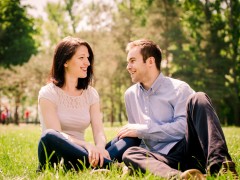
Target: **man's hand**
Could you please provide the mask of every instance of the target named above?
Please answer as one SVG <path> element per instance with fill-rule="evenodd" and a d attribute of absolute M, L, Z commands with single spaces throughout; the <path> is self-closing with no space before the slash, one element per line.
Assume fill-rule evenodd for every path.
<path fill-rule="evenodd" d="M 119 138 L 120 139 L 126 137 L 138 137 L 137 134 L 138 124 L 128 124 L 124 126 L 120 129 L 120 130 L 117 135 Z"/>

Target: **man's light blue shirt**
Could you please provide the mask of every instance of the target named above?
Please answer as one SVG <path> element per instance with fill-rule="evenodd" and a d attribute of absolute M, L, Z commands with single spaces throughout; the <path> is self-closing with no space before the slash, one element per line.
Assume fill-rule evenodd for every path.
<path fill-rule="evenodd" d="M 149 90 L 145 90 L 140 83 L 135 84 L 126 90 L 125 95 L 125 101 L 129 124 L 132 124 L 134 129 L 136 129 L 138 133 L 138 137 L 142 139 L 141 146 L 144 148 L 153 152 L 157 152 L 167 154 L 174 145 L 180 140 L 184 137 L 186 129 L 186 104 L 189 96 L 195 92 L 188 84 L 182 81 L 168 77 L 165 77 L 161 72 L 158 77 L 154 82 Z"/>

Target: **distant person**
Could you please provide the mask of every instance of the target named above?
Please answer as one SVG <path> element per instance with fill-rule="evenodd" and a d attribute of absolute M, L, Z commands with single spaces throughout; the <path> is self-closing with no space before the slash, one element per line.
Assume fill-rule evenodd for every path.
<path fill-rule="evenodd" d="M 5 124 L 7 119 L 7 115 L 6 110 L 3 110 L 1 113 L 1 123 L 4 124 Z"/>
<path fill-rule="evenodd" d="M 93 74 L 94 55 L 91 47 L 86 41 L 73 37 L 66 37 L 57 44 L 54 54 L 50 77 L 50 82 L 39 90 L 38 104 L 39 103 L 40 122 L 42 127 L 42 135 L 38 147 L 38 152 L 39 166 L 38 171 L 45 169 L 48 164 L 46 158 L 51 156 L 49 165 L 57 164 L 63 160 L 65 170 L 73 169 L 80 170 L 85 167 L 106 168 L 114 162 L 122 160 L 122 154 L 128 147 L 139 144 L 140 140 L 133 138 L 126 138 L 119 140 L 117 138 L 109 142 L 106 146 L 106 140 L 100 111 L 99 96 L 98 92 L 91 85 Z M 84 140 L 85 129 L 91 125 L 94 140 L 93 144 Z"/>
<path fill-rule="evenodd" d="M 118 134 L 119 138 L 132 137 L 137 137 L 143 140 L 140 147 L 131 147 L 124 152 L 123 156 L 123 160 L 126 165 L 134 170 L 140 170 L 144 173 L 148 171 L 160 177 L 166 178 L 195 179 L 202 179 L 206 178 L 202 175 L 207 173 L 211 175 L 218 173 L 225 173 L 229 170 L 237 178 L 237 173 L 235 169 L 235 164 L 232 160 L 228 150 L 226 142 L 219 120 L 208 95 L 202 92 L 196 92 L 185 82 L 179 80 L 164 76 L 160 69 L 162 57 L 161 51 L 158 45 L 151 41 L 147 40 L 137 40 L 127 44 L 127 69 L 134 84 L 125 93 L 125 101 L 129 124 L 123 127 Z"/>
<path fill-rule="evenodd" d="M 4 109 L 1 111 L 0 110 L 1 114 L 0 112 L 1 118 L 1 123 L 4 124 L 8 124 L 9 119 L 8 121 L 9 117 L 7 116 L 9 115 L 9 111 L 7 106 L 3 106 Z"/>
<path fill-rule="evenodd" d="M 10 109 L 9 109 L 6 107 L 7 120 L 6 124 L 9 124 L 11 120 L 11 113 Z"/>
<path fill-rule="evenodd" d="M 26 123 L 29 123 L 29 118 L 30 112 L 27 108 L 24 113 L 24 118 Z"/>

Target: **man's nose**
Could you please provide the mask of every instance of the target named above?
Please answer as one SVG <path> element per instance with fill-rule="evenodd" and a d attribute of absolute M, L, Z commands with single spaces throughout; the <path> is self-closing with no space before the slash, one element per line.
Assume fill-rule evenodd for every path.
<path fill-rule="evenodd" d="M 127 71 L 128 70 L 131 68 L 131 64 L 129 62 L 126 67 Z"/>

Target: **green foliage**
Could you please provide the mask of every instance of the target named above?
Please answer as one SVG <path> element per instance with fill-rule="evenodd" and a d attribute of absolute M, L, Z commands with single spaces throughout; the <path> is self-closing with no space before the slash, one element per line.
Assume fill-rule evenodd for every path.
<path fill-rule="evenodd" d="M 125 19 L 126 21 L 128 20 L 132 21 L 131 20 L 135 21 L 134 19 L 137 19 L 137 23 L 142 26 L 145 26 L 146 24 L 147 18 L 146 9 L 152 4 L 152 0 L 145 1 L 137 0 L 122 0 L 118 5 L 119 12 L 123 15 L 126 14 L 126 17 L 130 17 L 130 19 Z"/>
<path fill-rule="evenodd" d="M 79 19 L 80 21 L 80 16 L 75 12 L 74 14 L 74 9 L 75 11 L 74 6 L 75 6 L 79 3 L 80 3 L 81 0 L 64 0 L 65 4 L 66 4 L 65 7 L 66 11 L 67 11 L 71 21 L 70 23 L 71 23 L 73 33 L 75 34 L 76 33 L 76 29 L 78 24 Z"/>
<path fill-rule="evenodd" d="M 185 28 L 185 33 L 190 35 L 188 38 L 189 53 L 183 59 L 188 59 L 188 64 L 182 61 L 176 61 L 177 66 L 186 68 L 182 69 L 177 69 L 175 73 L 176 78 L 180 76 L 195 87 L 195 90 L 199 91 L 203 91 L 209 94 L 221 119 L 222 123 L 235 124 L 240 125 L 240 115 L 239 111 L 240 107 L 239 78 L 239 62 L 240 64 L 239 47 L 240 31 L 239 22 L 240 12 L 234 8 L 236 7 L 240 7 L 240 1 L 226 1 L 221 0 L 217 1 L 184 1 L 181 3 L 182 7 L 186 13 L 182 14 L 182 24 Z M 237 21 L 233 21 L 234 18 Z"/>
<path fill-rule="evenodd" d="M 20 108 L 30 105 L 37 106 L 37 96 L 39 88 L 44 85 L 53 54 L 56 43 L 62 38 L 69 35 L 77 36 L 86 40 L 92 45 L 95 55 L 95 75 L 94 84 L 100 95 L 102 109 L 104 121 L 115 123 L 127 120 L 123 96 L 125 91 L 132 83 L 126 68 L 126 56 L 125 47 L 129 41 L 141 38 L 147 38 L 155 41 L 163 51 L 162 72 L 166 75 L 186 81 L 197 91 L 203 91 L 209 94 L 213 102 L 222 124 L 231 124 L 240 125 L 240 57 L 239 53 L 240 35 L 240 0 L 227 0 L 205 1 L 199 0 L 192 1 L 182 0 L 149 0 L 145 1 L 135 0 L 116 0 L 109 3 L 102 1 L 91 1 L 86 3 L 80 0 L 62 0 L 58 2 L 49 2 L 45 8 L 47 19 L 35 19 L 28 28 L 41 29 L 41 34 L 34 36 L 41 45 L 39 54 L 27 63 L 20 67 L 13 68 L 9 71 L 0 68 L 1 79 L 0 94 L 15 99 L 17 94 L 14 89 L 20 89 L 20 83 L 24 84 L 20 101 Z M 19 25 L 12 26 L 13 17 L 9 10 L 10 4 L 17 9 L 13 4 L 18 5 L 17 1 L 0 1 L 0 45 L 8 45 L 8 41 L 1 39 L 9 36 L 3 36 L 7 27 L 11 30 L 16 27 L 18 36 L 11 36 L 14 41 L 11 45 L 19 49 L 24 47 L 24 51 L 18 52 L 8 49 L 8 56 L 14 57 L 14 61 L 24 57 L 20 54 L 35 49 L 23 46 L 23 44 L 18 45 L 14 42 L 20 43 L 19 38 L 27 42 L 28 36 L 21 35 Z M 7 49 L 0 46 L 0 65 L 3 61 L 1 55 Z M 23 14 L 25 14 L 25 7 L 18 6 Z M 9 60 L 4 61 L 4 66 Z M 86 25 L 82 26 L 83 21 Z"/>
<path fill-rule="evenodd" d="M 32 54 L 35 54 L 37 51 L 37 46 L 32 36 L 36 33 L 35 25 L 34 27 L 33 19 L 27 16 L 26 12 L 26 8 L 21 6 L 19 0 L 5 0 L 0 2 L 0 65 L 8 67 L 9 65 L 13 65 L 22 64 L 28 61 Z"/>
<path fill-rule="evenodd" d="M 98 173 L 90 174 L 92 169 L 86 169 L 80 172 L 64 172 L 61 168 L 57 170 L 56 168 L 51 169 L 47 170 L 42 173 L 36 173 L 36 169 L 38 165 L 37 149 L 38 143 L 39 138 L 41 133 L 39 125 L 23 125 L 18 126 L 11 125 L 9 126 L 0 126 L 0 145 L 1 149 L 0 154 L 0 179 L 43 179 L 41 180 L 60 179 L 64 180 L 67 179 L 71 180 L 78 179 L 84 179 L 88 180 L 93 179 L 133 179 L 153 179 L 151 180 L 162 179 L 149 173 L 142 175 L 136 171 L 136 174 L 132 176 L 127 175 L 121 178 L 122 172 L 114 166 L 109 173 Z M 238 142 L 240 141 L 240 128 L 232 127 L 223 128 L 226 138 L 229 150 L 233 159 L 237 167 L 237 171 L 240 175 L 240 154 L 239 149 L 240 147 Z M 119 127 L 111 127 L 105 126 L 105 132 L 109 141 L 114 138 Z M 91 133 L 91 129 L 89 128 L 86 133 L 86 137 L 85 137 L 87 141 L 93 142 L 93 138 Z M 231 179 L 231 177 L 224 176 L 220 176 L 216 178 L 219 179 Z M 214 177 L 208 177 L 208 179 L 217 179 Z"/>
<path fill-rule="evenodd" d="M 37 99 L 39 90 L 43 84 L 44 85 L 47 81 L 48 73 L 50 68 L 51 62 L 51 58 L 45 60 L 44 58 L 39 55 L 39 56 L 32 57 L 30 61 L 26 63 L 21 66 L 12 66 L 8 69 L 0 68 L 0 83 L 1 81 L 0 93 L 7 97 L 10 101 L 8 107 L 13 113 L 12 117 L 15 123 L 18 124 L 20 116 L 20 110 L 24 111 L 24 108 L 31 106 L 36 106 Z M 37 115 L 35 121 L 38 121 Z M 45 58 L 48 56 L 45 54 Z"/>

